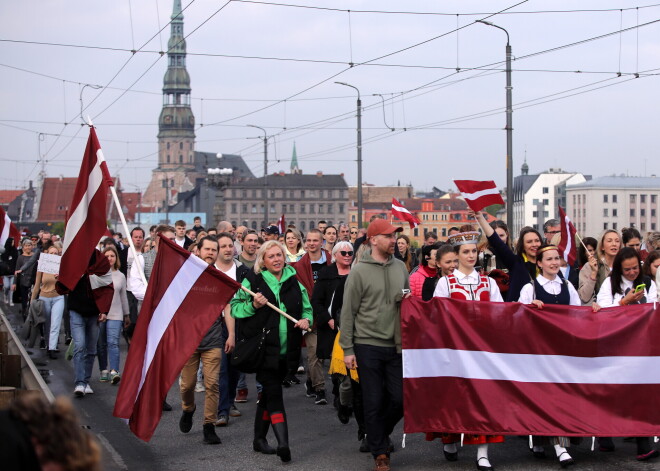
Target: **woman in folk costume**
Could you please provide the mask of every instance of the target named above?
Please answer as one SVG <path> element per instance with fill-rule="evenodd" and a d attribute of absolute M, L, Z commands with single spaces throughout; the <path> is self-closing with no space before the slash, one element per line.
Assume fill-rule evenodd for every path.
<path fill-rule="evenodd" d="M 503 302 L 500 291 L 495 281 L 484 275 L 480 275 L 474 268 L 478 258 L 477 246 L 480 236 L 480 232 L 462 232 L 449 237 L 448 242 L 453 246 L 458 258 L 458 268 L 439 280 L 434 293 L 434 297 L 443 297 L 463 300 L 480 301 Z M 488 458 L 488 443 L 500 443 L 504 441 L 504 437 L 500 435 L 464 435 L 463 444 L 473 444 L 478 445 L 476 466 L 479 471 L 492 471 L 493 469 Z M 456 443 L 460 441 L 460 435 L 454 434 L 427 434 L 427 439 L 431 440 L 437 436 L 441 436 L 444 445 L 443 450 L 445 456 L 448 461 L 456 461 L 458 457 Z"/>
<path fill-rule="evenodd" d="M 536 263 L 541 272 L 536 279 L 523 287 L 520 294 L 519 302 L 525 304 L 532 304 L 541 310 L 545 304 L 555 304 L 577 306 L 582 305 L 578 292 L 571 283 L 567 282 L 560 274 L 561 263 L 562 259 L 556 246 L 552 245 L 543 245 L 537 251 Z M 574 464 L 574 461 L 566 449 L 570 444 L 570 440 L 565 437 L 544 437 L 534 436 L 532 452 L 536 458 L 545 458 L 545 451 L 543 445 L 549 444 L 554 446 L 560 465 L 564 468 Z M 600 310 L 598 306 L 594 304 L 594 311 Z"/>

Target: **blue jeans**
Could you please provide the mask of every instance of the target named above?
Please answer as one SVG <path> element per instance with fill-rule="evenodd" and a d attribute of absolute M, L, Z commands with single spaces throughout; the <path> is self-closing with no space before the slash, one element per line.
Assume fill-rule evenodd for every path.
<path fill-rule="evenodd" d="M 47 346 L 48 350 L 56 350 L 58 346 L 58 342 L 60 330 L 64 309 L 64 295 L 60 295 L 55 297 L 39 297 L 40 300 L 44 302 L 44 310 L 46 321 L 44 335 L 48 339 Z"/>
<path fill-rule="evenodd" d="M 239 381 L 240 372 L 236 368 L 232 366 L 230 361 L 231 357 L 224 352 L 224 344 L 228 335 L 228 330 L 223 322 L 223 340 L 221 348 L 222 352 L 222 362 L 220 372 L 219 386 L 220 390 L 220 399 L 218 407 L 218 415 L 228 415 L 231 406 L 234 405 L 234 401 L 236 393 L 237 385 Z"/>
<path fill-rule="evenodd" d="M 110 362 L 110 369 L 119 372 L 120 361 L 119 340 L 123 322 L 120 320 L 109 320 L 99 324 L 99 334 L 97 346 L 99 367 L 101 371 L 108 369 L 108 354 Z"/>
<path fill-rule="evenodd" d="M 99 330 L 97 316 L 86 317 L 82 316 L 74 310 L 70 310 L 70 318 L 72 334 L 74 345 L 73 363 L 74 365 L 74 381 L 75 385 L 87 385 L 91 376 L 93 366 L 96 355 L 96 349 Z"/>

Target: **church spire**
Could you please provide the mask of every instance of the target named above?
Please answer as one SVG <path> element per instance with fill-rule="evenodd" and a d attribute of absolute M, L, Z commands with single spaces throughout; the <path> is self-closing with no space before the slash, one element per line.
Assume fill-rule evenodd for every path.
<path fill-rule="evenodd" d="M 194 118 L 191 107 L 190 95 L 191 91 L 190 78 L 186 68 L 186 44 L 183 29 L 183 18 L 181 0 L 174 0 L 171 20 L 171 32 L 168 44 L 168 67 L 164 77 L 163 90 L 163 106 L 159 120 L 159 168 L 172 169 L 182 167 L 193 167 L 194 143 Z"/>
<path fill-rule="evenodd" d="M 296 146 L 294 140 L 294 143 L 291 162 L 291 166 L 290 168 L 291 174 L 300 174 L 303 172 L 299 169 L 298 164 Z"/>

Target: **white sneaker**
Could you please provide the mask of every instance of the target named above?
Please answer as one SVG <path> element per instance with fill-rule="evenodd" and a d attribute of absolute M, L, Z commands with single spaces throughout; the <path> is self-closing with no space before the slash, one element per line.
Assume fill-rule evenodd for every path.
<path fill-rule="evenodd" d="M 83 385 L 79 384 L 80 385 L 76 385 L 74 391 L 74 395 L 77 397 L 84 397 L 85 393 L 85 388 Z"/>
<path fill-rule="evenodd" d="M 87 394 L 94 394 L 94 392 L 91 387 L 90 387 L 88 383 L 84 388 L 84 393 Z"/>
<path fill-rule="evenodd" d="M 195 392 L 199 392 L 198 393 L 207 391 L 206 390 L 204 384 L 201 382 L 197 382 L 195 388 Z"/>

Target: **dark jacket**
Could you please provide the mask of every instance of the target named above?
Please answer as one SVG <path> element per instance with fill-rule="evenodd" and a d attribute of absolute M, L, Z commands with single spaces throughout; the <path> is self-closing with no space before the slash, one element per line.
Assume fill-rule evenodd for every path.
<path fill-rule="evenodd" d="M 268 332 L 266 338 L 264 363 L 260 369 L 278 370 L 280 355 L 284 354 L 288 369 L 297 368 L 300 357 L 300 347 L 302 339 L 302 331 L 294 327 L 292 322 L 286 321 L 286 348 L 283 352 L 280 330 L 281 315 L 266 305 L 256 310 L 254 314 L 240 319 L 237 338 L 248 338 L 260 335 L 264 327 Z M 306 296 L 295 276 L 290 276 L 282 283 L 279 293 L 279 302 L 275 295 L 264 279 L 262 274 L 256 274 L 250 270 L 246 278 L 249 283 L 249 287 L 252 291 L 262 293 L 272 305 L 284 305 L 285 311 L 296 319 L 301 319 L 303 312 L 303 296 Z M 231 304 L 234 309 L 236 298 Z M 247 302 L 251 303 L 251 297 Z"/>
<path fill-rule="evenodd" d="M 0 256 L 0 260 L 2 263 L 2 268 L 0 268 L 0 276 L 13 276 L 16 270 L 16 266 L 18 257 L 18 250 L 14 245 L 13 238 L 8 238 L 5 244 L 4 251 Z"/>
<path fill-rule="evenodd" d="M 311 301 L 314 313 L 314 324 L 317 329 L 317 333 L 318 337 L 316 354 L 319 359 L 330 359 L 336 335 L 338 331 L 343 300 L 344 286 L 346 281 L 347 275 L 339 275 L 336 264 L 332 264 L 322 269 L 314 289 L 314 293 Z M 331 320 L 335 320 L 335 328 L 331 329 L 327 323 Z"/>
<path fill-rule="evenodd" d="M 522 288 L 528 283 L 536 279 L 536 267 L 533 263 L 524 261 L 522 257 L 513 253 L 513 252 L 499 237 L 497 233 L 493 233 L 488 239 L 489 245 L 495 256 L 501 260 L 508 269 L 510 278 L 509 285 L 509 289 L 506 295 L 505 301 L 514 302 L 519 299 Z"/>

